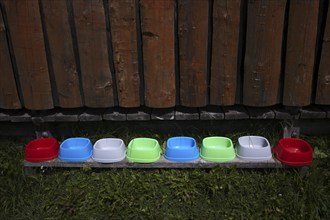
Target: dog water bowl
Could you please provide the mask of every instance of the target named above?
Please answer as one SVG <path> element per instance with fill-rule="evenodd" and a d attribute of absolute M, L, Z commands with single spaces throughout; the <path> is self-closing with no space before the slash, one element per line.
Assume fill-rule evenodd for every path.
<path fill-rule="evenodd" d="M 203 141 L 200 154 L 201 158 L 207 161 L 216 162 L 224 162 L 232 160 L 236 157 L 234 148 L 231 139 L 224 137 L 219 137 L 215 136 L 213 137 L 208 137 L 203 139 Z"/>
<path fill-rule="evenodd" d="M 94 144 L 93 149 L 93 157 L 92 155 L 93 160 L 98 162 L 105 163 L 109 163 L 118 162 L 124 159 L 125 159 L 126 153 L 126 147 L 123 141 L 123 140 L 116 138 L 105 138 L 99 140 Z"/>
<path fill-rule="evenodd" d="M 151 163 L 156 161 L 160 159 L 161 152 L 162 152 L 159 144 L 157 140 L 150 138 L 136 138 L 132 140 L 131 140 L 128 146 L 127 153 L 127 158 L 130 162 L 145 163 Z"/>
<path fill-rule="evenodd" d="M 64 141 L 60 146 L 60 148 L 59 159 L 68 162 L 76 162 L 83 161 L 89 159 L 92 155 L 92 149 L 93 147 L 91 141 L 87 138 L 69 138 Z"/>
<path fill-rule="evenodd" d="M 185 162 L 195 160 L 199 158 L 199 150 L 196 143 L 195 139 L 191 137 L 173 137 L 168 139 L 167 144 L 164 155 L 167 160 L 175 161 L 180 162 Z"/>
<path fill-rule="evenodd" d="M 259 136 L 243 136 L 238 139 L 238 142 L 236 150 L 237 157 L 243 160 L 268 160 L 272 158 L 271 150 L 270 145 L 267 139 L 263 137 Z"/>
<path fill-rule="evenodd" d="M 25 154 L 25 160 L 31 162 L 41 162 L 51 160 L 57 157 L 59 152 L 59 145 L 58 141 L 54 138 L 39 138 L 41 139 L 36 139 L 31 141 L 26 145 Z"/>
<path fill-rule="evenodd" d="M 277 145 L 273 148 L 273 152 L 277 159 L 281 162 L 286 165 L 293 166 L 303 166 L 310 165 L 312 162 L 312 158 L 313 152 L 312 148 L 309 143 L 301 139 L 295 138 L 284 138 L 279 140 Z"/>

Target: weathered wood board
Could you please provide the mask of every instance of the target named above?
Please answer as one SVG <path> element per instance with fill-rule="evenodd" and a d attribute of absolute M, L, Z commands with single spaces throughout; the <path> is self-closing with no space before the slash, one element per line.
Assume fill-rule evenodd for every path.
<path fill-rule="evenodd" d="M 202 107 L 208 105 L 208 91 L 207 87 L 208 81 L 207 73 L 208 45 L 208 38 L 209 4 L 209 0 L 203 0 L 191 1 L 187 0 L 178 0 L 178 24 L 179 46 L 180 85 L 180 102 L 182 106 L 191 107 Z"/>
<path fill-rule="evenodd" d="M 22 0 L 20 1 L 4 0 L 3 4 L 9 26 L 9 30 L 17 67 L 22 93 L 22 97 L 24 102 L 24 106 L 29 109 L 38 110 L 50 109 L 53 108 L 53 103 L 52 94 L 49 76 L 48 65 L 46 56 L 45 45 L 38 0 Z"/>
<path fill-rule="evenodd" d="M 201 120 L 223 120 L 224 118 L 224 113 L 221 107 L 219 106 L 208 106 L 199 109 L 200 117 Z"/>
<path fill-rule="evenodd" d="M 21 104 L 19 98 L 16 85 L 12 64 L 9 52 L 8 43 L 6 33 L 6 28 L 3 19 L 1 8 L 0 9 L 0 108 L 7 109 L 17 109 L 21 108 Z"/>
<path fill-rule="evenodd" d="M 113 81 L 110 67 L 108 49 L 108 42 L 106 30 L 105 13 L 103 2 L 102 0 L 80 0 L 78 1 L 72 1 L 78 45 L 81 70 L 82 82 L 83 90 L 84 94 L 85 106 L 89 107 L 98 108 L 110 107 L 114 106 L 113 87 Z"/>
<path fill-rule="evenodd" d="M 317 85 L 317 89 L 315 103 L 317 104 L 326 105 L 330 105 L 330 4 L 328 4 L 328 10 L 326 23 L 325 30 L 323 38 L 322 48 L 320 61 L 318 75 Z"/>
<path fill-rule="evenodd" d="M 176 4 L 174 0 L 164 0 L 160 1 L 148 0 L 141 0 L 140 4 L 141 16 L 141 29 L 142 33 L 143 55 L 144 79 L 144 83 L 145 89 L 144 94 L 146 106 L 156 108 L 166 108 L 175 106 L 176 102 L 175 62 L 175 12 Z"/>
<path fill-rule="evenodd" d="M 74 108 L 83 106 L 83 101 L 80 92 L 79 75 L 78 75 L 73 46 L 71 29 L 70 28 L 68 10 L 66 1 L 50 0 L 41 1 L 43 9 L 46 30 L 49 44 L 50 54 L 57 92 L 60 107 L 65 108 Z"/>
<path fill-rule="evenodd" d="M 215 0 L 213 6 L 213 21 L 212 44 L 212 56 L 210 82 L 210 104 L 215 105 L 234 105 L 235 103 L 238 68 L 238 55 L 240 23 L 240 12 L 241 0 Z"/>
<path fill-rule="evenodd" d="M 282 168 L 284 167 L 278 160 L 274 159 L 263 161 L 246 161 L 236 158 L 232 161 L 219 163 L 217 162 L 209 162 L 204 160 L 200 158 L 194 161 L 190 162 L 175 162 L 166 160 L 162 155 L 160 159 L 156 162 L 147 164 L 148 163 L 135 163 L 125 160 L 115 163 L 107 163 L 109 164 L 95 162 L 91 159 L 83 162 L 65 162 L 58 159 L 53 159 L 55 160 L 45 162 L 35 163 L 24 161 L 24 166 L 27 167 L 81 167 L 104 168 L 212 168 L 217 166 L 224 167 L 250 168 Z"/>
<path fill-rule="evenodd" d="M 137 23 L 136 14 L 136 0 L 119 0 L 121 1 L 111 0 L 109 3 L 109 12 L 111 32 L 113 52 L 117 86 L 118 99 L 120 107 L 140 107 L 140 83 L 139 70 L 138 55 L 137 30 L 136 21 Z"/>
<path fill-rule="evenodd" d="M 244 64 L 243 102 L 243 104 L 250 106 L 269 106 L 279 103 L 278 95 L 280 83 L 281 67 L 282 40 L 284 25 L 284 19 L 286 4 L 286 0 L 268 1 L 258 1 L 253 0 L 248 1 L 247 22 L 246 44 L 246 48 Z"/>
<path fill-rule="evenodd" d="M 288 21 L 287 46 L 286 51 L 285 69 L 284 84 L 283 105 L 292 106 L 305 106 L 310 104 L 311 100 L 314 64 L 317 30 L 319 6 L 319 1 L 309 1 L 291 0 L 290 5 Z"/>

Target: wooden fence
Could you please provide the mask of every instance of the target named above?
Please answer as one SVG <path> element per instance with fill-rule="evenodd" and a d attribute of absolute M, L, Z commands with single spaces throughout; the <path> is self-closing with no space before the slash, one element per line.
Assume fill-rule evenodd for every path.
<path fill-rule="evenodd" d="M 312 104 L 330 105 L 330 0 L 147 0 L 0 0 L 0 109 L 16 109 L 25 108 L 33 110 L 51 109 L 55 107 L 68 108 L 83 107 L 102 108 L 115 106 L 126 107 L 146 106 L 153 108 L 164 108 L 176 106 L 199 107 L 210 105 L 224 106 L 238 104 L 249 106 L 271 106 L 279 103 L 288 106 L 304 106 Z"/>

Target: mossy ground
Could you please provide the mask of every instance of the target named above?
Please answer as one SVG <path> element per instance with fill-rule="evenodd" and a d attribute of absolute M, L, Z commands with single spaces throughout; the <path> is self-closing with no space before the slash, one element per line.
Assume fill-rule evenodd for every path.
<path fill-rule="evenodd" d="M 305 137 L 313 146 L 315 159 L 306 176 L 301 176 L 298 169 L 270 169 L 252 170 L 231 168 L 197 169 L 151 169 L 147 170 L 139 169 L 92 169 L 88 168 L 76 169 L 39 169 L 36 175 L 25 175 L 22 163 L 24 155 L 24 142 L 9 138 L 0 138 L 0 219 L 203 219 L 330 219 L 330 136 Z M 162 144 L 170 135 L 151 134 L 122 131 L 92 135 L 84 134 L 94 140 L 103 137 L 117 136 L 123 138 L 127 144 L 132 137 L 145 136 L 157 138 Z M 280 133 L 274 131 L 263 131 L 265 136 L 274 144 Z M 206 133 L 195 137 L 199 143 L 203 137 L 211 134 Z M 235 141 L 240 134 L 228 135 Z"/>

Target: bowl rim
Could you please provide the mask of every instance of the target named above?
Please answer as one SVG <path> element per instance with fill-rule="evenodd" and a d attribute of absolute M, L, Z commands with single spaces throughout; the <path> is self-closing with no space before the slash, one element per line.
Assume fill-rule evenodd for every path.
<path fill-rule="evenodd" d="M 129 143 L 127 147 L 127 148 L 133 150 L 131 149 L 136 148 L 136 145 L 134 145 L 134 141 L 137 140 L 144 140 L 142 139 L 146 140 L 151 141 L 155 144 L 149 149 L 153 149 L 152 150 L 160 146 L 158 140 L 153 138 L 137 137 L 139 138 L 133 138 Z"/>
<path fill-rule="evenodd" d="M 296 147 L 285 146 L 284 147 L 283 142 L 288 140 L 289 141 L 293 140 L 303 143 L 308 149 L 308 151 L 304 152 L 300 152 L 297 154 L 308 154 L 313 153 L 313 150 L 310 144 L 306 141 L 302 139 L 298 138 L 283 138 L 279 140 L 278 139 L 278 144 L 275 146 L 280 148 L 287 153 L 293 154 L 292 152 L 288 151 L 289 147 L 291 150 L 292 148 L 296 149 Z M 296 154 L 298 153 L 293 153 Z M 298 149 L 300 149 L 299 147 Z"/>
<path fill-rule="evenodd" d="M 50 154 L 52 152 L 59 152 L 59 148 L 54 149 L 50 148 L 44 148 L 38 149 L 38 148 L 36 149 L 27 149 L 25 150 L 25 154 L 33 154 L 42 153 L 46 153 Z"/>
<path fill-rule="evenodd" d="M 232 140 L 230 138 L 222 136 L 211 136 L 203 138 L 202 143 L 201 149 L 202 148 L 210 148 L 210 146 L 205 146 L 204 141 L 206 141 L 208 139 L 221 139 L 228 140 L 230 144 L 231 145 L 227 148 L 231 149 L 229 148 L 234 148 L 234 146 Z"/>
<path fill-rule="evenodd" d="M 93 146 L 93 150 L 99 150 L 101 149 L 96 149 L 97 144 L 99 144 L 104 141 L 111 140 L 115 140 L 120 142 L 120 146 L 119 144 L 118 148 L 121 148 L 125 145 L 123 140 L 119 138 L 102 138 L 100 139 L 99 139 L 95 142 Z M 102 149 L 105 150 L 109 150 L 107 149 Z"/>
<path fill-rule="evenodd" d="M 304 152 L 294 153 L 289 151 L 288 152 L 286 148 L 281 146 L 278 143 L 272 150 L 272 152 L 278 161 L 279 161 L 285 165 L 290 166 L 305 166 L 310 165 L 313 161 L 313 151 L 309 152 Z M 290 155 L 295 154 L 299 154 L 297 155 L 305 157 L 307 155 L 311 155 L 310 159 L 302 161 L 291 161 L 283 160 L 281 156 L 283 153 L 280 155 L 279 154 L 279 149 L 280 149 L 284 152 Z"/>
<path fill-rule="evenodd" d="M 312 163 L 313 159 L 312 156 L 310 160 L 306 161 L 295 161 L 297 162 L 292 161 L 288 161 L 284 160 L 280 157 L 278 155 L 278 150 L 276 146 L 274 149 L 273 147 L 273 151 L 274 155 L 278 161 L 279 161 L 285 165 L 290 166 L 303 166 L 310 165 Z"/>
<path fill-rule="evenodd" d="M 61 143 L 60 148 L 60 149 L 65 150 L 63 149 L 67 150 L 69 149 L 64 148 L 64 144 L 68 142 L 73 141 L 78 139 L 86 141 L 86 144 L 82 145 L 79 145 L 79 147 L 76 147 L 80 149 L 88 147 L 90 145 L 92 145 L 92 143 L 90 139 L 89 138 L 81 137 L 74 137 L 66 139 Z"/>
<path fill-rule="evenodd" d="M 220 154 L 229 153 L 233 153 L 235 156 L 235 149 L 234 147 L 230 147 L 228 148 L 221 148 L 215 149 L 216 153 L 222 153 Z M 204 148 L 202 147 L 200 151 L 201 156 L 204 151 L 205 154 L 205 151 L 209 151 L 211 149 L 209 148 Z M 205 155 L 204 157 L 206 157 Z"/>
<path fill-rule="evenodd" d="M 173 149 L 174 147 L 168 144 L 171 142 L 176 139 L 183 139 L 192 140 L 193 142 L 193 146 L 190 147 L 193 148 L 198 148 L 196 140 L 192 137 L 188 136 L 174 136 L 176 137 L 171 137 L 167 139 L 166 144 L 166 148 L 171 148 Z"/>
<path fill-rule="evenodd" d="M 246 149 L 261 150 L 265 149 L 266 148 L 271 148 L 270 144 L 267 138 L 266 138 L 262 136 L 252 135 L 245 135 L 247 136 L 242 136 L 238 138 L 237 145 L 237 147 L 241 147 Z M 247 137 L 251 138 L 255 138 L 262 139 L 266 141 L 267 146 L 259 148 L 250 148 L 243 145 L 240 144 L 242 143 L 240 143 L 243 138 L 249 138 Z"/>
<path fill-rule="evenodd" d="M 36 138 L 38 139 L 34 139 L 29 142 L 25 145 L 25 148 L 29 150 L 38 150 L 36 149 L 43 150 L 53 148 L 55 145 L 55 147 L 60 145 L 57 139 L 55 138 Z M 32 148 L 33 144 L 37 144 L 35 143 L 38 142 L 45 141 L 46 140 L 52 140 L 51 145 L 48 146 L 44 146 L 36 148 Z"/>

